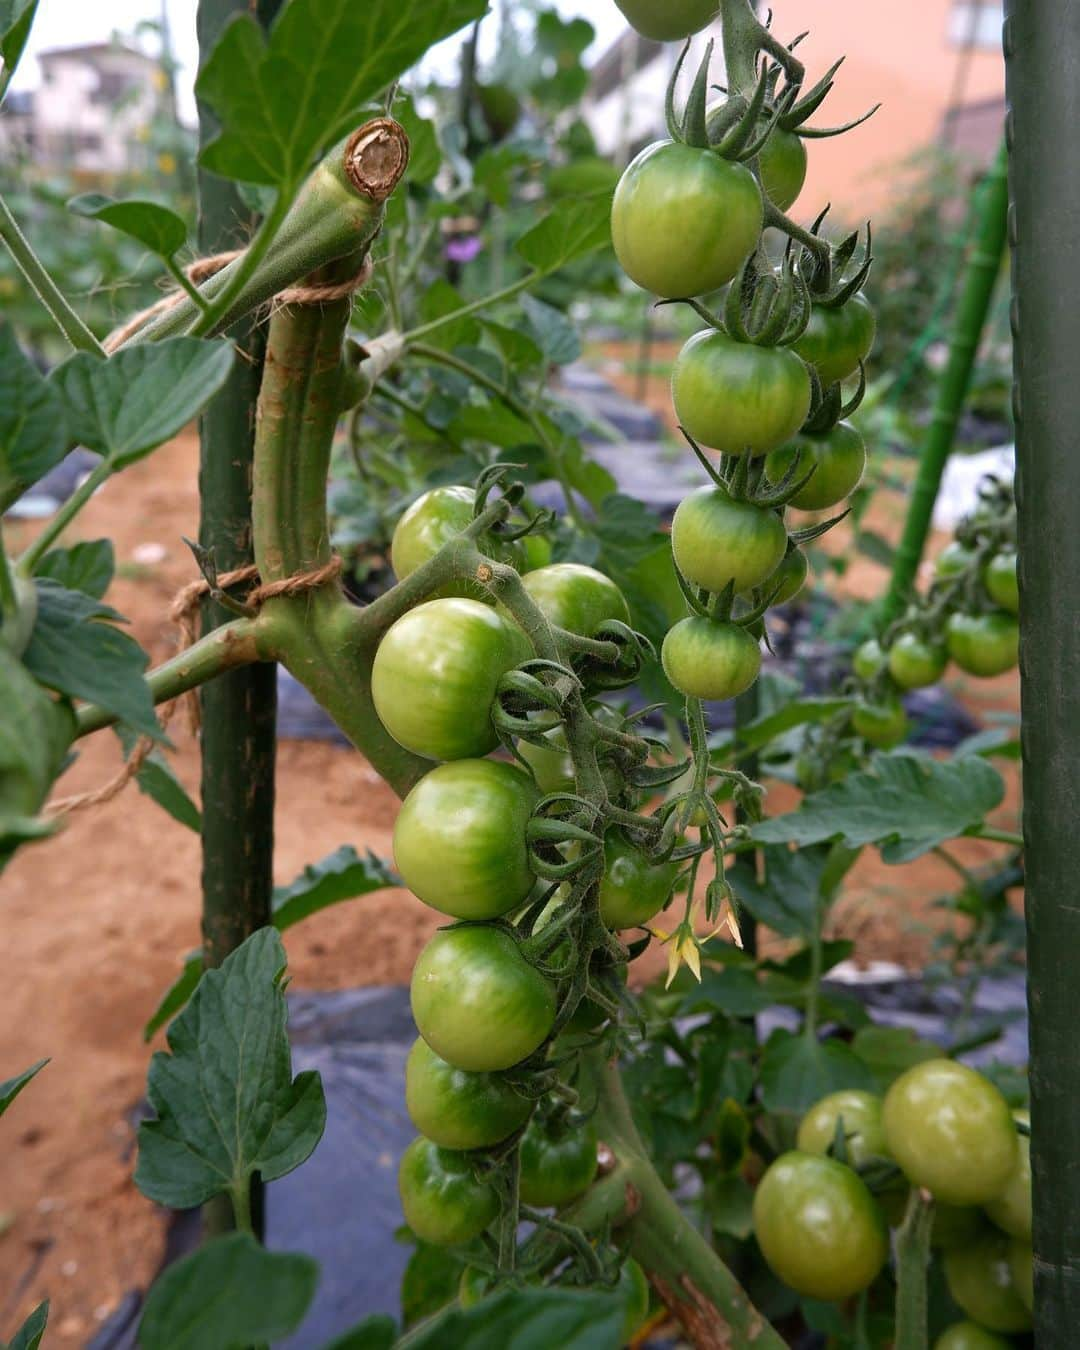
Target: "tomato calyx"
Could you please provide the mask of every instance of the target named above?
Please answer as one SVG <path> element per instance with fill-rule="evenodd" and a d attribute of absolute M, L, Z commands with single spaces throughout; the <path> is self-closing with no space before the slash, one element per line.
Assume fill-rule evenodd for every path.
<path fill-rule="evenodd" d="M 723 158 L 737 162 L 752 160 L 757 156 L 782 115 L 791 109 L 798 92 L 798 85 L 788 84 L 778 99 L 774 97 L 770 107 L 769 98 L 780 72 L 780 65 L 764 62 L 750 98 L 735 94 L 723 105 L 722 116 L 710 118 L 707 103 L 710 67 L 714 46 L 713 40 L 708 42 L 681 115 L 676 111 L 675 90 L 691 43 L 687 40 L 673 68 L 665 96 L 665 120 L 670 139 L 700 149 L 710 149 Z"/>

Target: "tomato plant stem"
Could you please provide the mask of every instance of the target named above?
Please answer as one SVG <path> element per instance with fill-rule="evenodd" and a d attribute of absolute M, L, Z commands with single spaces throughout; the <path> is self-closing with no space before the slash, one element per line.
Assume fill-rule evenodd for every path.
<path fill-rule="evenodd" d="M 39 561 L 94 495 L 97 490 L 111 475 L 112 469 L 108 461 L 101 460 L 60 507 L 34 542 L 25 551 L 19 559 L 18 568 L 23 575 L 30 575 Z"/>
<path fill-rule="evenodd" d="M 503 288 L 486 296 L 471 302 L 447 314 L 440 316 L 402 334 L 403 341 L 409 345 L 448 324 L 495 305 L 514 296 L 535 283 L 539 274 L 535 272 L 529 273 Z"/>
<path fill-rule="evenodd" d="M 933 1202 L 928 1192 L 912 1186 L 904 1218 L 898 1231 L 896 1245 L 897 1283 L 895 1350 L 928 1350 L 928 1335 L 927 1267 L 930 1257 L 930 1239 L 933 1220 Z"/>

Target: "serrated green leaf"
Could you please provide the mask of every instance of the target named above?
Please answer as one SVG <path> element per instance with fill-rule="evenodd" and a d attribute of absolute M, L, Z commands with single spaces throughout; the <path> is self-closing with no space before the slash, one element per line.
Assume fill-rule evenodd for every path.
<path fill-rule="evenodd" d="M 85 352 L 77 353 L 53 371 L 49 383 L 64 399 L 71 433 L 82 445 L 105 456 L 115 471 L 133 463 L 178 433 L 222 386 L 232 369 L 235 353 L 230 342 L 178 337 L 121 349 L 105 361 Z"/>
<path fill-rule="evenodd" d="M 151 252 L 164 259 L 170 259 L 187 243 L 188 229 L 182 217 L 167 207 L 155 202 L 137 199 L 117 200 L 100 193 L 80 194 L 67 202 L 68 209 L 75 214 L 100 221 L 136 240 Z"/>
<path fill-rule="evenodd" d="M 538 1350 L 619 1350 L 625 1344 L 622 1325 L 625 1310 L 621 1299 L 615 1294 L 556 1289 L 504 1289 L 468 1309 L 457 1307 L 414 1330 L 409 1341 L 410 1350 Z"/>
<path fill-rule="evenodd" d="M 168 762 L 156 749 L 143 762 L 136 775 L 136 782 L 140 791 L 149 797 L 178 822 L 197 833 L 201 831 L 201 814 L 198 808 L 176 776 Z M 122 724 L 114 728 L 123 745 L 125 758 L 129 757 L 135 747 L 136 737 L 130 728 Z"/>
<path fill-rule="evenodd" d="M 561 202 L 557 207 L 517 240 L 516 251 L 527 264 L 543 274 L 550 273 L 587 254 L 610 244 L 610 196 L 604 193 L 582 200 Z"/>
<path fill-rule="evenodd" d="M 22 1073 L 4 1081 L 0 1082 L 0 1117 L 4 1114 L 11 1104 L 23 1089 L 49 1061 L 47 1058 L 40 1060 Z"/>
<path fill-rule="evenodd" d="M 806 797 L 798 810 L 762 822 L 753 827 L 752 837 L 758 843 L 794 843 L 801 846 L 831 840 L 842 840 L 850 849 L 876 843 L 886 863 L 901 863 L 916 858 L 944 842 L 975 830 L 1004 797 L 1004 785 L 998 772 L 981 757 L 970 756 L 943 762 L 908 754 L 876 755 L 869 770 L 857 773 Z"/>
<path fill-rule="evenodd" d="M 151 1199 L 176 1208 L 190 1208 L 223 1191 L 241 1192 L 257 1170 L 267 1182 L 292 1171 L 308 1157 L 322 1135 L 327 1111 L 319 1074 L 306 1072 L 292 1078 L 282 977 L 287 960 L 277 931 L 264 927 L 251 936 L 215 970 L 205 971 L 186 1008 L 172 1021 L 167 1034 L 169 1051 L 154 1053 L 148 1080 L 148 1098 L 157 1118 L 140 1125 L 136 1185 Z"/>
<path fill-rule="evenodd" d="M 96 599 L 103 598 L 114 575 L 115 559 L 112 541 L 107 538 L 90 541 L 82 541 L 70 547 L 51 550 L 40 559 L 35 568 L 35 576 L 48 578 L 67 589 L 80 591 Z"/>
<path fill-rule="evenodd" d="M 822 1097 L 841 1088 L 852 1088 L 874 1091 L 874 1080 L 870 1071 L 849 1046 L 838 1040 L 819 1040 L 781 1029 L 771 1035 L 763 1050 L 760 1065 L 761 1101 L 768 1111 L 801 1114 Z"/>
<path fill-rule="evenodd" d="M 521 296 L 521 305 L 531 331 L 544 354 L 551 363 L 561 365 L 574 361 L 580 356 L 582 348 L 580 338 L 574 325 L 562 311 L 526 293 Z"/>
<path fill-rule="evenodd" d="M 235 1350 L 279 1340 L 298 1328 L 313 1298 L 318 1281 L 318 1263 L 304 1254 L 270 1252 L 247 1233 L 232 1233 L 213 1239 L 191 1254 L 168 1266 L 149 1290 L 138 1330 L 138 1343 L 142 1350 Z"/>
<path fill-rule="evenodd" d="M 289 885 L 275 887 L 272 900 L 272 922 L 277 931 L 283 931 L 313 914 L 334 904 L 383 889 L 402 886 L 402 881 L 387 864 L 369 849 L 364 857 L 359 856 L 352 845 L 344 845 L 316 863 L 308 865 Z"/>
<path fill-rule="evenodd" d="M 3 61 L 6 76 L 10 79 L 21 59 L 37 10 L 38 0 L 0 0 L 0 57 Z"/>
<path fill-rule="evenodd" d="M 165 992 L 153 1014 L 143 1028 L 144 1041 L 149 1042 L 160 1028 L 166 1024 L 187 1003 L 194 992 L 204 971 L 203 955 L 201 950 L 195 950 L 185 956 L 180 974 Z"/>
<path fill-rule="evenodd" d="M 458 291 L 445 279 L 439 278 L 424 289 L 420 305 L 420 319 L 426 323 L 452 315 L 464 307 L 465 301 Z M 481 330 L 476 319 L 467 315 L 459 319 L 452 319 L 441 325 L 426 337 L 427 342 L 449 352 L 456 347 L 477 341 Z"/>
<path fill-rule="evenodd" d="M 908 1069 L 927 1060 L 941 1057 L 942 1051 L 940 1047 L 919 1037 L 909 1028 L 870 1025 L 859 1029 L 853 1038 L 852 1049 L 874 1076 L 877 1091 L 884 1093 L 895 1079 Z"/>
<path fill-rule="evenodd" d="M 827 850 L 816 849 L 790 850 L 785 845 L 762 849 L 765 864 L 763 878 L 759 880 L 748 873 L 749 869 L 739 868 L 730 875 L 739 903 L 756 920 L 783 937 L 809 940 L 816 931 L 820 897 L 819 889 L 828 854 Z"/>
<path fill-rule="evenodd" d="M 70 446 L 63 404 L 56 391 L 22 352 L 9 325 L 0 323 L 0 511 L 4 510 L 26 489 L 63 459 Z"/>
<path fill-rule="evenodd" d="M 481 319 L 482 327 L 491 337 L 498 347 L 500 352 L 510 366 L 520 369 L 529 369 L 541 363 L 543 355 L 537 343 L 525 333 L 487 319 Z"/>
<path fill-rule="evenodd" d="M 47 578 L 36 578 L 39 601 L 38 615 L 24 659 L 27 668 L 44 685 L 70 697 L 97 703 L 142 733 L 161 740 L 164 736 L 155 714 L 153 699 L 143 674 L 149 658 L 136 641 L 113 625 L 119 617 L 113 609 L 83 592 L 68 589 Z"/>
<path fill-rule="evenodd" d="M 6 1350 L 38 1350 L 46 1328 L 50 1306 L 49 1300 L 45 1300 L 36 1307 L 19 1329 Z"/>
<path fill-rule="evenodd" d="M 252 16 L 240 15 L 227 25 L 199 75 L 195 90 L 218 114 L 222 130 L 199 156 L 205 167 L 226 177 L 292 189 L 301 181 L 318 155 L 354 128 L 366 106 L 413 65 L 434 44 L 486 12 L 486 0 L 312 0 L 291 0 L 271 29 L 268 42 Z"/>

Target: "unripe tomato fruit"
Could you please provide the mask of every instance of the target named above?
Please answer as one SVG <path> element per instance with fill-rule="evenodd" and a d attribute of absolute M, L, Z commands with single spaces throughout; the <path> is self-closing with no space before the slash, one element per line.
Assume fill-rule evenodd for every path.
<path fill-rule="evenodd" d="M 975 556 L 974 552 L 955 539 L 938 556 L 935 562 L 935 577 L 940 580 L 948 579 L 958 575 L 973 564 Z"/>
<path fill-rule="evenodd" d="M 678 863 L 652 861 L 617 828 L 610 828 L 604 836 L 605 867 L 599 890 L 600 916 L 609 928 L 617 930 L 643 925 L 667 905 L 680 868 Z"/>
<path fill-rule="evenodd" d="M 766 472 L 771 482 L 776 483 L 782 480 L 797 455 L 801 452 L 797 474 L 800 479 L 813 467 L 814 473 L 789 503 L 801 510 L 821 510 L 836 505 L 850 495 L 861 482 L 866 462 L 866 453 L 862 436 L 849 422 L 841 421 L 825 435 L 802 435 L 769 455 L 766 464 Z"/>
<path fill-rule="evenodd" d="M 1017 1133 L 1006 1101 L 995 1085 L 969 1067 L 944 1058 L 925 1061 L 909 1069 L 891 1085 L 884 1099 L 883 1120 L 888 1150 L 913 1185 L 925 1187 L 939 1200 L 952 1205 L 984 1205 L 1002 1192 L 1018 1163 Z"/>
<path fill-rule="evenodd" d="M 790 602 L 801 592 L 806 583 L 809 573 L 809 565 L 806 556 L 801 549 L 794 547 L 788 552 L 775 571 L 762 585 L 762 589 L 768 594 L 780 582 L 779 589 L 770 601 L 775 606 Z"/>
<path fill-rule="evenodd" d="M 454 485 L 434 488 L 418 497 L 399 518 L 392 537 L 391 562 L 395 575 L 402 580 L 433 557 L 441 548 L 473 521 L 474 491 L 469 487 Z M 518 544 L 489 533 L 479 543 L 480 548 L 498 561 L 520 566 L 525 555 Z M 463 596 L 489 603 L 493 600 L 484 587 L 475 581 L 461 579 L 447 584 L 437 592 L 437 596 Z"/>
<path fill-rule="evenodd" d="M 588 1189 L 595 1177 L 598 1164 L 596 1128 L 590 1123 L 573 1130 L 554 1131 L 534 1115 L 521 1141 L 520 1159 L 521 1163 L 520 1194 L 526 1204 L 544 1208 L 562 1208 Z"/>
<path fill-rule="evenodd" d="M 411 752 L 434 760 L 453 760 L 486 755 L 499 741 L 489 713 L 498 683 L 504 673 L 531 656 L 531 646 L 518 628 L 489 606 L 467 598 L 442 598 L 423 603 L 400 617 L 385 634 L 376 652 L 372 670 L 372 696 L 379 719 L 393 738 Z"/>
<path fill-rule="evenodd" d="M 533 1105 L 500 1079 L 485 1073 L 471 1073 L 454 1067 L 439 1057 L 422 1038 L 418 1038 L 411 1049 L 406 1064 L 406 1103 L 411 1121 L 423 1135 L 442 1148 L 458 1150 L 489 1148 L 499 1143 L 525 1124 Z"/>
<path fill-rule="evenodd" d="M 886 654 L 877 639 L 872 638 L 863 642 L 855 651 L 853 659 L 853 670 L 858 678 L 867 682 L 871 681 L 880 673 L 887 663 Z"/>
<path fill-rule="evenodd" d="M 830 1301 L 848 1298 L 870 1285 L 880 1271 L 888 1253 L 887 1231 L 881 1214 L 869 1190 L 853 1170 L 831 1159 L 793 1150 L 780 1156 L 767 1170 L 755 1192 L 753 1204 L 754 1231 L 766 1261 L 775 1274 L 792 1289 L 805 1296 Z"/>
<path fill-rule="evenodd" d="M 774 573 L 783 558 L 787 543 L 787 535 L 782 520 L 774 510 L 735 499 L 722 487 L 703 487 L 682 500 L 674 513 L 671 529 L 672 548 L 677 566 L 689 582 L 712 592 L 722 592 L 733 579 L 737 593 L 749 590 L 761 584 Z"/>
<path fill-rule="evenodd" d="M 1009 1244 L 1008 1260 L 1013 1285 L 1028 1311 L 1033 1312 L 1034 1295 L 1033 1247 L 1030 1241 L 1023 1241 L 1014 1238 Z"/>
<path fill-rule="evenodd" d="M 997 554 L 990 558 L 984 567 L 982 576 L 985 587 L 992 600 L 1003 609 L 1014 615 L 1019 613 L 1019 597 L 1017 573 L 1017 554 L 1011 551 Z"/>
<path fill-rule="evenodd" d="M 926 640 L 911 631 L 899 635 L 890 648 L 888 655 L 888 666 L 890 674 L 897 685 L 907 690 L 929 686 L 939 681 L 947 665 L 948 653 L 943 644 Z"/>
<path fill-rule="evenodd" d="M 409 889 L 429 906 L 455 918 L 474 920 L 497 918 L 525 901 L 535 880 L 529 866 L 525 829 L 540 794 L 528 775 L 518 767 L 501 761 L 469 759 L 436 766 L 415 785 L 403 802 L 394 826 L 393 847 L 396 866 Z"/>
<path fill-rule="evenodd" d="M 546 566 L 527 573 L 522 579 L 522 584 L 529 595 L 551 624 L 581 636 L 591 637 L 601 623 L 611 620 L 629 623 L 629 612 L 625 599 L 616 584 L 596 569 L 576 563 L 560 563 Z"/>
<path fill-rule="evenodd" d="M 899 699 L 880 702 L 857 701 L 852 711 L 851 719 L 854 731 L 868 743 L 880 749 L 890 749 L 901 743 L 905 739 L 908 729 L 908 718 Z"/>
<path fill-rule="evenodd" d="M 661 658 L 664 671 L 672 685 L 684 695 L 709 700 L 723 700 L 735 697 L 753 684 L 760 670 L 761 653 L 758 641 L 739 625 L 700 616 L 691 616 L 680 621 L 667 632 L 662 645 Z"/>
<path fill-rule="evenodd" d="M 555 990 L 551 983 L 526 961 L 513 939 L 498 928 L 471 926 L 438 931 L 428 942 L 415 963 L 411 984 L 411 1004 L 416 1027 L 429 1046 L 450 1065 L 473 1072 L 491 1072 L 512 1067 L 537 1049 L 551 1032 L 556 1012 Z"/>
<path fill-rule="evenodd" d="M 471 1240 L 485 1230 L 498 1214 L 498 1200 L 494 1189 L 475 1178 L 468 1155 L 441 1148 L 421 1135 L 409 1145 L 401 1159 L 398 1176 L 400 1197 L 406 1223 L 419 1238 L 437 1245 L 453 1245 Z"/>
<path fill-rule="evenodd" d="M 950 1325 L 935 1341 L 933 1350 L 1011 1350 L 1011 1343 L 971 1321 L 967 1320 Z"/>
<path fill-rule="evenodd" d="M 791 438 L 799 430 L 809 411 L 811 387 L 807 368 L 792 349 L 740 343 L 720 331 L 704 330 L 690 337 L 675 360 L 672 376 L 672 398 L 679 421 L 694 440 L 706 447 L 729 454 L 758 456 L 767 453 Z M 673 231 L 672 240 L 680 238 L 678 230 Z"/>
<path fill-rule="evenodd" d="M 637 32 L 650 39 L 663 42 L 681 40 L 703 29 L 717 16 L 719 0 L 616 0 L 617 6 L 628 22 Z"/>
<path fill-rule="evenodd" d="M 815 366 L 822 384 L 826 386 L 853 375 L 857 371 L 860 360 L 866 359 L 872 347 L 876 329 L 873 309 L 862 294 L 858 293 L 840 307 L 813 306 L 809 324 L 802 336 L 792 345 L 805 361 Z"/>
<path fill-rule="evenodd" d="M 780 211 L 787 211 L 799 196 L 805 181 L 807 169 L 807 153 L 804 143 L 797 133 L 777 126 L 770 133 L 758 156 L 758 162 L 764 194 Z"/>
<path fill-rule="evenodd" d="M 881 1117 L 883 1100 L 872 1092 L 850 1089 L 837 1091 L 819 1100 L 802 1118 L 797 1133 L 797 1148 L 803 1152 L 825 1156 L 833 1144 L 838 1120 L 842 1118 L 849 1166 L 858 1167 L 872 1156 L 888 1157 Z"/>
<path fill-rule="evenodd" d="M 729 281 L 756 245 L 762 226 L 762 203 L 759 185 L 748 168 L 720 157 L 714 151 L 662 140 L 647 147 L 627 166 L 614 192 L 611 216 L 612 244 L 621 267 L 636 284 L 666 300 L 708 294 Z"/>
<path fill-rule="evenodd" d="M 1029 1137 L 1018 1133 L 1018 1148 L 1016 1165 L 1002 1192 L 984 1205 L 985 1212 L 995 1225 L 1014 1238 L 1030 1243 L 1032 1238 L 1032 1181 Z M 1017 1111 L 1013 1113 L 1014 1120 L 1028 1124 L 1030 1119 L 1028 1111 Z"/>
<path fill-rule="evenodd" d="M 992 1331 L 1010 1333 L 1026 1331 L 1032 1326 L 1031 1315 L 1014 1283 L 1010 1263 L 1010 1239 L 989 1229 L 973 1244 L 948 1250 L 944 1258 L 944 1266 L 949 1293 L 961 1310 L 976 1323 Z"/>
<path fill-rule="evenodd" d="M 957 612 L 950 615 L 946 627 L 948 651 L 951 657 L 962 670 L 976 676 L 991 677 L 1012 669 L 1018 663 L 1019 627 L 1016 617 L 1001 610 L 975 615 Z"/>

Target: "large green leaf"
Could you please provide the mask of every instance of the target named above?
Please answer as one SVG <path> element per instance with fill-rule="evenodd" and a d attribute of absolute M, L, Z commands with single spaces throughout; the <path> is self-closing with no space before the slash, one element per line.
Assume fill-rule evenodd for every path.
<path fill-rule="evenodd" d="M 54 467 L 67 453 L 69 441 L 62 402 L 54 388 L 22 353 L 8 324 L 0 324 L 0 511 L 4 510 L 28 487 Z"/>
<path fill-rule="evenodd" d="M 825 1041 L 780 1029 L 771 1035 L 762 1053 L 760 1068 L 761 1098 L 766 1110 L 801 1114 L 822 1097 L 842 1087 L 873 1091 L 876 1085 L 870 1070 L 849 1046 L 838 1040 Z"/>
<path fill-rule="evenodd" d="M 526 263 L 542 273 L 549 273 L 610 243 L 610 195 L 600 194 L 586 199 L 563 202 L 517 240 L 516 251 Z"/>
<path fill-rule="evenodd" d="M 56 828 L 56 822 L 37 815 L 60 768 L 74 734 L 74 716 L 69 702 L 52 698 L 0 640 L 0 688 L 3 692 L 3 714 L 0 718 L 0 871 L 20 844 L 45 837 Z"/>
<path fill-rule="evenodd" d="M 791 850 L 785 846 L 772 846 L 763 850 L 765 865 L 763 878 L 759 881 L 745 868 L 740 868 L 731 874 L 738 901 L 755 919 L 783 937 L 809 940 L 816 930 L 820 898 L 820 886 L 829 850 L 815 849 Z"/>
<path fill-rule="evenodd" d="M 359 1324 L 335 1337 L 322 1348 L 322 1350 L 392 1350 L 397 1338 L 397 1326 L 393 1319 L 384 1314 L 371 1314 Z"/>
<path fill-rule="evenodd" d="M 5 69 L 5 74 L 9 78 L 19 64 L 36 14 L 38 0 L 0 0 L 0 53 Z"/>
<path fill-rule="evenodd" d="M 328 906 L 379 890 L 402 885 L 401 879 L 379 858 L 370 850 L 361 858 L 350 844 L 340 847 L 317 863 L 309 865 L 288 885 L 275 888 L 272 900 L 272 923 L 280 932 Z"/>
<path fill-rule="evenodd" d="M 868 771 L 856 773 L 805 798 L 798 810 L 763 821 L 753 828 L 753 839 L 760 843 L 794 843 L 801 846 L 836 839 L 853 849 L 868 844 L 878 844 L 885 863 L 902 863 L 918 857 L 949 839 L 977 831 L 987 814 L 1001 804 L 1005 790 L 1000 774 L 979 755 L 942 762 L 910 754 L 877 755 Z"/>
<path fill-rule="evenodd" d="M 114 610 L 84 592 L 68 589 L 47 578 L 36 579 L 39 599 L 38 615 L 24 658 L 26 666 L 42 684 L 63 694 L 99 704 L 138 731 L 160 740 L 163 734 L 154 711 L 153 699 L 143 674 L 149 658 L 137 642 L 114 625 L 121 618 Z"/>
<path fill-rule="evenodd" d="M 0 1083 L 0 1117 L 4 1113 L 23 1089 L 50 1060 L 42 1059 L 23 1072 Z"/>
<path fill-rule="evenodd" d="M 575 326 L 561 310 L 526 293 L 521 296 L 521 306 L 532 334 L 549 362 L 560 365 L 575 361 L 581 354 L 581 339 Z"/>
<path fill-rule="evenodd" d="M 34 1309 L 8 1345 L 7 1350 L 38 1350 L 46 1328 L 50 1305 L 49 1301 L 45 1300 Z"/>
<path fill-rule="evenodd" d="M 122 349 L 105 361 L 89 353 L 78 352 L 55 370 L 49 380 L 65 399 L 71 432 L 84 446 L 107 457 L 115 471 L 139 459 L 179 432 L 220 388 L 230 373 L 234 358 L 233 346 L 227 342 L 178 337 Z"/>
<path fill-rule="evenodd" d="M 190 1208 L 223 1191 L 242 1192 L 256 1171 L 268 1182 L 300 1166 L 317 1144 L 325 1124 L 325 1101 L 319 1074 L 308 1072 L 292 1077 L 282 977 L 287 960 L 277 931 L 265 927 L 251 936 L 216 969 L 205 972 L 188 1005 L 171 1023 L 167 1037 L 170 1052 L 157 1052 L 151 1061 L 147 1096 L 158 1118 L 141 1124 L 135 1182 L 149 1198 L 176 1208 Z"/>
<path fill-rule="evenodd" d="M 408 1342 L 411 1350 L 542 1350 L 619 1350 L 625 1343 L 622 1326 L 625 1309 L 619 1295 L 553 1288 L 541 1289 L 504 1290 L 467 1309 L 456 1307 L 415 1329 Z"/>
<path fill-rule="evenodd" d="M 100 193 L 80 194 L 68 202 L 68 209 L 76 214 L 98 220 L 137 240 L 153 253 L 165 259 L 170 259 L 186 244 L 188 232 L 184 219 L 169 208 L 156 202 L 137 199 L 116 200 Z"/>
<path fill-rule="evenodd" d="M 409 69 L 435 43 L 486 12 L 486 0 L 293 0 L 274 23 L 268 42 L 253 17 L 241 15 L 227 25 L 197 79 L 197 94 L 214 108 L 223 129 L 201 154 L 203 165 L 228 178 L 292 189 L 299 183 L 319 154 L 355 127 L 364 107 Z"/>
<path fill-rule="evenodd" d="M 149 1290 L 137 1333 L 140 1350 L 238 1350 L 283 1338 L 298 1328 L 313 1298 L 318 1281 L 318 1264 L 305 1254 L 269 1252 L 247 1233 L 233 1233 L 218 1237 L 167 1268 Z"/>
<path fill-rule="evenodd" d="M 51 550 L 40 559 L 34 570 L 37 577 L 46 577 L 68 589 L 80 591 L 96 599 L 103 599 L 114 574 L 115 560 L 113 544 L 109 538 L 78 542 L 70 547 Z"/>

